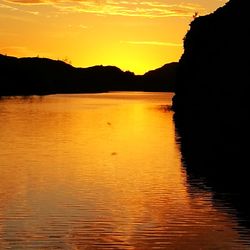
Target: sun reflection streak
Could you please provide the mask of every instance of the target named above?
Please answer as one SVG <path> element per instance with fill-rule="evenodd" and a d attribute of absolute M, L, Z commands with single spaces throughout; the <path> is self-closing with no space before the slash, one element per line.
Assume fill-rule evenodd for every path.
<path fill-rule="evenodd" d="M 173 113 L 164 107 L 171 104 L 171 95 L 156 93 L 108 93 L 91 95 L 50 96 L 39 99 L 8 99 L 0 101 L 0 113 L 2 118 L 0 122 L 0 163 L 0 246 L 12 248 L 48 248 L 71 249 L 77 248 L 104 249 L 140 249 L 145 250 L 155 248 L 166 249 L 174 247 L 180 249 L 190 246 L 197 249 L 206 247 L 228 249 L 232 247 L 236 249 L 245 249 L 236 230 L 237 223 L 227 209 L 217 209 L 213 204 L 211 192 L 191 189 L 181 162 L 181 155 L 175 140 L 175 133 L 173 121 Z"/>

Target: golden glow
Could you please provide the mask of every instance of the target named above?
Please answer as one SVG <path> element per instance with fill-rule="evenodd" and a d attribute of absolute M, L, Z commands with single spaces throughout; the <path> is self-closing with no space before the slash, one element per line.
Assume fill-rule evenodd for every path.
<path fill-rule="evenodd" d="M 213 249 L 243 249 L 236 229 L 238 225 L 232 214 L 232 209 L 228 215 L 222 208 L 216 209 L 212 199 L 213 194 L 203 190 L 196 190 L 195 185 L 189 191 L 189 184 L 181 166 L 180 153 L 176 144 L 172 112 L 164 112 L 158 106 L 171 101 L 171 94 L 110 93 L 109 94 L 53 96 L 30 99 L 10 99 L 0 101 L 0 138 L 0 191 L 0 249 L 14 248 L 34 249 L 39 245 L 39 249 L 105 249 L 109 243 L 115 249 L 139 249 L 148 250 L 161 246 L 162 250 L 174 245 L 176 249 Z M 238 242 L 235 248 L 230 246 L 231 242 Z"/>
<path fill-rule="evenodd" d="M 204 14 L 212 11 L 224 4 L 227 0 L 215 0 L 211 1 L 199 0 L 193 0 L 188 2 L 179 0 L 130 1 L 96 0 L 22 0 L 1 0 L 0 5 L 0 53 L 17 56 L 32 56 L 49 57 L 55 59 L 69 59 L 73 65 L 83 67 L 95 65 L 115 65 L 125 70 L 129 70 L 141 73 L 161 66 L 168 62 L 177 61 L 182 53 L 182 41 L 194 13 Z"/>

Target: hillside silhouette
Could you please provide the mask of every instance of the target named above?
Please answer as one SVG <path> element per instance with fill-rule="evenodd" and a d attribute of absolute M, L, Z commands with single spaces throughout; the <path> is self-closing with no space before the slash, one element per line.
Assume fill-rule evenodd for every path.
<path fill-rule="evenodd" d="M 246 222 L 248 228 L 250 228 L 250 211 L 245 197 L 249 194 L 249 158 L 248 154 L 249 148 L 250 115 L 249 82 L 250 34 L 249 15 L 250 0 L 231 0 L 213 13 L 208 15 L 194 18 L 184 39 L 184 52 L 179 62 L 177 74 L 176 93 L 173 99 L 173 107 L 178 141 L 180 145 L 183 157 L 183 162 L 189 176 L 201 178 L 212 188 L 215 197 L 220 197 L 224 202 L 228 202 L 237 209 L 240 221 Z M 229 198 L 222 195 L 226 193 L 230 194 Z"/>
<path fill-rule="evenodd" d="M 118 68 L 113 66 L 95 66 L 87 68 L 76 68 L 62 61 L 43 58 L 19 58 L 1 55 L 0 56 L 0 96 L 25 95 L 40 95 L 60 93 L 85 93 L 96 92 L 119 91 L 168 91 L 170 92 L 174 90 L 177 63 L 173 63 L 167 64 L 160 68 L 154 71 L 151 71 L 143 75 L 135 75 L 134 73 L 127 71 L 125 72 Z"/>
<path fill-rule="evenodd" d="M 250 2 L 246 0 L 230 0 L 225 6 L 220 8 L 210 15 L 195 18 L 184 40 L 184 53 L 179 62 L 176 90 L 176 94 L 173 101 L 173 108 L 175 111 L 175 117 L 176 123 L 184 142 L 190 151 L 189 156 L 193 156 L 193 152 L 199 151 L 209 168 L 213 168 L 220 159 L 221 161 L 221 167 L 228 165 L 224 162 L 229 159 L 230 165 L 234 162 L 238 166 L 242 166 L 242 169 L 247 169 L 243 166 L 246 161 L 248 148 L 244 145 L 249 143 L 248 139 L 249 137 L 249 78 L 250 26 L 248 20 L 248 14 Z"/>

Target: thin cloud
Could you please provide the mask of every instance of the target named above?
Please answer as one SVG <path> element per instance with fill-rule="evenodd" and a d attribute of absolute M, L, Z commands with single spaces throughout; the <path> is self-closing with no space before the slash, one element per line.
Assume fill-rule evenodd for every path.
<path fill-rule="evenodd" d="M 121 43 L 124 43 L 134 45 L 146 45 L 161 46 L 177 47 L 182 47 L 182 44 L 180 43 L 163 42 L 157 41 L 121 41 Z"/>
<path fill-rule="evenodd" d="M 116 1 L 110 0 L 69 0 L 5 0 L 5 2 L 22 5 L 48 5 L 52 6 L 62 13 L 90 13 L 100 15 L 126 16 L 147 17 L 153 18 L 154 17 L 183 17 L 192 16 L 195 11 L 203 12 L 203 7 L 189 3 L 185 4 L 166 4 L 162 1 L 141 1 L 141 2 L 133 0 L 131 1 L 126 1 L 120 0 Z"/>
<path fill-rule="evenodd" d="M 11 11 L 17 11 L 30 14 L 34 15 L 38 15 L 39 13 L 38 11 L 34 11 L 24 10 L 11 5 L 5 4 L 0 4 L 0 9 L 5 9 Z"/>
<path fill-rule="evenodd" d="M 0 8 L 4 9 L 8 9 L 9 10 L 14 11 L 18 10 L 18 8 L 4 4 L 0 4 Z"/>

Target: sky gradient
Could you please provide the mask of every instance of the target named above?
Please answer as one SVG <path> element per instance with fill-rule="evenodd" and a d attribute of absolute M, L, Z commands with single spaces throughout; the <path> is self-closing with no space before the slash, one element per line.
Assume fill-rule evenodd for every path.
<path fill-rule="evenodd" d="M 183 51 L 182 42 L 195 11 L 202 15 L 212 12 L 217 8 L 224 5 L 227 0 L 145 0 L 140 1 L 112 0 L 0 0 L 0 53 L 20 57 L 31 56 L 48 57 L 54 59 L 65 60 L 78 67 L 86 67 L 96 65 L 114 65 L 126 70 L 142 73 L 161 66 L 169 62 L 178 61 Z"/>

